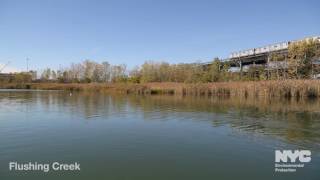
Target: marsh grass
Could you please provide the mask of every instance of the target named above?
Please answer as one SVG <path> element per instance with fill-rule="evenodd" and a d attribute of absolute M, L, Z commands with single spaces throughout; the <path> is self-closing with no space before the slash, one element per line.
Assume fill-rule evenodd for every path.
<path fill-rule="evenodd" d="M 31 89 L 54 90 L 77 91 L 94 91 L 113 92 L 129 94 L 141 94 L 145 95 L 149 94 L 154 95 L 162 94 L 188 96 L 221 96 L 234 97 L 234 96 L 247 98 L 252 97 L 277 97 L 292 98 L 294 97 L 299 98 L 303 97 L 308 98 L 315 98 L 320 97 L 320 80 L 278 80 L 276 81 L 259 81 L 237 82 L 202 83 L 193 84 L 165 82 L 166 83 L 146 83 L 142 84 L 130 83 L 90 83 L 86 84 L 72 83 L 65 84 L 59 83 L 38 83 L 16 84 L 0 84 L 0 88 L 13 89 Z"/>

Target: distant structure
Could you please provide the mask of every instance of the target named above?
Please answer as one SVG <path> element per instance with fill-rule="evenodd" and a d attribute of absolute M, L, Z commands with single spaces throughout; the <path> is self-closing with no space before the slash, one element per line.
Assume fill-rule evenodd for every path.
<path fill-rule="evenodd" d="M 0 73 L 2 73 L 2 72 L 7 65 L 10 64 L 10 61 L 9 61 L 1 67 L 0 68 Z"/>
<path fill-rule="evenodd" d="M 229 57 L 226 59 L 221 60 L 224 62 L 228 62 L 231 66 L 230 71 L 235 72 L 240 72 L 245 71 L 250 68 L 248 67 L 255 66 L 262 66 L 266 68 L 266 70 L 270 70 L 279 68 L 283 69 L 287 66 L 286 62 L 270 62 L 271 55 L 277 54 L 287 56 L 288 54 L 288 48 L 291 43 L 307 40 L 316 40 L 320 41 L 320 36 L 316 36 L 312 37 L 308 37 L 303 39 L 291 41 L 282 42 L 264 46 L 235 52 L 230 53 Z M 209 63 L 203 63 L 204 67 L 212 63 L 211 62 L 207 62 Z"/>
<path fill-rule="evenodd" d="M 10 64 L 10 61 L 8 62 L 1 67 L 0 68 L 0 81 L 5 80 L 3 79 L 8 79 L 14 76 L 12 75 L 14 74 L 8 73 L 3 73 L 1 72 L 5 69 L 8 64 Z"/>
<path fill-rule="evenodd" d="M 257 64 L 265 64 L 271 67 L 268 68 L 276 68 L 275 64 L 270 63 L 270 55 L 273 54 L 279 54 L 287 56 L 288 54 L 288 48 L 291 43 L 307 40 L 316 40 L 320 41 L 320 36 L 313 36 L 315 37 L 310 37 L 299 40 L 289 41 L 273 44 L 261 47 L 244 50 L 230 53 L 228 61 L 230 62 L 232 68 L 233 67 L 238 67 L 241 69 L 245 66 Z"/>

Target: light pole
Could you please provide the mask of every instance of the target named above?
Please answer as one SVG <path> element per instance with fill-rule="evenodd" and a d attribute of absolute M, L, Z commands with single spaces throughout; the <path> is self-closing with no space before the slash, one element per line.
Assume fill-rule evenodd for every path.
<path fill-rule="evenodd" d="M 26 58 L 27 68 L 27 72 L 29 72 L 29 58 Z"/>

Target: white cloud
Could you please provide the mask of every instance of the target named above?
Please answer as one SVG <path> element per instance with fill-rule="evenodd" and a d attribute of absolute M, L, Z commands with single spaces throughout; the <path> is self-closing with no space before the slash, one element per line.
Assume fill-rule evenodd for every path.
<path fill-rule="evenodd" d="M 10 66 L 10 64 L 5 67 L 4 66 L 4 64 L 0 63 L 0 70 L 4 67 L 4 69 L 0 72 L 3 73 L 11 73 L 20 72 L 22 71 L 17 68 Z"/>

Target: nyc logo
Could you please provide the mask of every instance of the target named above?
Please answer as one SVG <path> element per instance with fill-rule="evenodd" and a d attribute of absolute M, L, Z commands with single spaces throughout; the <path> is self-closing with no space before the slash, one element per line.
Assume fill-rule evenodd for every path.
<path fill-rule="evenodd" d="M 311 151 L 309 150 L 293 150 L 295 151 L 289 150 L 276 150 L 275 153 L 275 162 L 282 162 L 287 163 L 289 159 L 290 161 L 288 162 L 294 163 L 298 160 L 302 163 L 306 163 L 311 161 Z"/>

